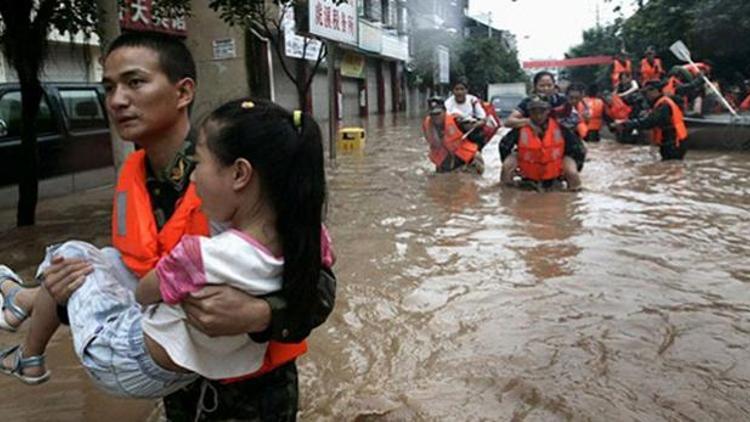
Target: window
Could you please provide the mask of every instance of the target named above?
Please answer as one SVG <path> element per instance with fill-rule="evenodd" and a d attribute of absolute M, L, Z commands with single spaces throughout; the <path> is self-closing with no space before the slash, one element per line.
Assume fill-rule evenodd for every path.
<path fill-rule="evenodd" d="M 365 18 L 371 21 L 376 22 L 380 22 L 382 19 L 382 0 L 365 0 L 364 5 L 364 14 Z"/>
<path fill-rule="evenodd" d="M 21 96 L 20 91 L 11 91 L 4 94 L 0 99 L 0 125 L 4 124 L 6 133 L 3 138 L 21 137 L 21 121 L 22 117 Z M 36 123 L 37 135 L 47 134 L 56 132 L 55 124 L 45 95 L 41 101 Z"/>
<path fill-rule="evenodd" d="M 396 27 L 398 23 L 398 12 L 397 7 L 396 0 L 382 0 L 381 4 L 382 14 L 382 21 L 386 27 Z"/>
<path fill-rule="evenodd" d="M 95 129 L 106 129 L 107 125 L 101 105 L 98 98 L 97 93 L 94 89 L 68 89 L 59 91 L 64 111 L 67 117 L 71 131 Z"/>

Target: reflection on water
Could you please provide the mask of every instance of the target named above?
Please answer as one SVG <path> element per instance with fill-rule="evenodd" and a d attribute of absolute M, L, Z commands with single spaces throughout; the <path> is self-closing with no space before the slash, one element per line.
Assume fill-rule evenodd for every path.
<path fill-rule="evenodd" d="M 609 141 L 589 146 L 589 159 L 582 174 L 585 190 L 577 193 L 545 193 L 500 189 L 497 141 L 485 148 L 486 173 L 482 176 L 463 174 L 435 175 L 420 137 L 418 120 L 372 120 L 364 155 L 340 155 L 330 170 L 330 225 L 338 255 L 339 297 L 334 315 L 312 336 L 310 353 L 300 360 L 301 420 L 536 420 L 750 420 L 750 366 L 746 362 L 750 345 L 750 163 L 749 154 L 690 151 L 684 163 L 662 163 L 649 147 L 620 145 Z M 109 401 L 93 390 L 73 361 L 65 333 L 57 337 L 51 352 L 54 381 L 33 391 L 1 378 L 0 385 L 9 396 L 0 407 L 13 420 L 40 420 L 53 413 L 57 420 L 139 420 L 152 412 L 153 403 Z M 107 226 L 85 230 L 109 211 L 106 199 L 84 218 L 64 215 L 65 224 L 55 223 L 54 217 L 42 218 L 46 234 L 19 230 L 2 239 L 4 251 L 29 274 L 44 242 L 81 229 L 93 240 L 105 242 Z M 5 343 L 16 337 L 0 334 Z"/>

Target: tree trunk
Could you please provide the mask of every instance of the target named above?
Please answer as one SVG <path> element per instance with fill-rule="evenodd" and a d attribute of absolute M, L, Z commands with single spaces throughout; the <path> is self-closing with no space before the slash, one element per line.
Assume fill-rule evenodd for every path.
<path fill-rule="evenodd" d="M 307 112 L 311 112 L 311 102 L 309 96 L 308 97 L 309 88 L 306 83 L 308 79 L 308 71 L 307 64 L 304 59 L 295 59 L 296 75 L 296 85 L 298 96 L 298 109 Z"/>
<path fill-rule="evenodd" d="M 17 210 L 17 226 L 27 226 L 35 224 L 35 213 L 38 200 L 39 166 L 39 156 L 36 129 L 35 125 L 43 93 L 39 78 L 35 76 L 38 72 L 30 71 L 26 72 L 19 72 L 21 89 L 22 111 L 21 138 L 21 162 L 19 178 L 19 200 Z M 35 75 L 30 78 L 26 75 Z"/>

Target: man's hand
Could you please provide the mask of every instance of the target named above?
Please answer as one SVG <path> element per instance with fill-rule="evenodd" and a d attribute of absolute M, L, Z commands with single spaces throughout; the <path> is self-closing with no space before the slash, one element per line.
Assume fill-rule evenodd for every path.
<path fill-rule="evenodd" d="M 188 322 L 193 326 L 210 337 L 233 335 L 260 332 L 266 329 L 270 322 L 271 316 L 271 308 L 265 300 L 257 298 L 239 290 L 225 285 L 218 286 L 208 286 L 192 294 L 186 299 L 182 303 Z"/>
<path fill-rule="evenodd" d="M 87 275 L 94 271 L 90 263 L 79 259 L 67 259 L 60 257 L 53 257 L 51 264 L 43 273 L 42 277 L 42 283 L 56 302 L 62 305 L 66 304 L 69 298 L 84 282 Z"/>

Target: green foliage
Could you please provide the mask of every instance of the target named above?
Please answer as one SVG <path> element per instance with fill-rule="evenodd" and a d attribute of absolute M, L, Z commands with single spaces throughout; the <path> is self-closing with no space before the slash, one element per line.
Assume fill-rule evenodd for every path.
<path fill-rule="evenodd" d="M 11 66 L 18 70 L 20 78 L 29 77 L 36 77 L 41 68 L 47 48 L 47 35 L 50 30 L 56 30 L 62 34 L 72 36 L 80 31 L 87 36 L 94 32 L 97 16 L 97 9 L 95 0 L 15 0 L 0 2 L 0 43 L 3 49 L 3 53 Z M 27 72 L 34 72 L 28 76 Z"/>
<path fill-rule="evenodd" d="M 450 48 L 450 72 L 452 81 L 460 76 L 464 76 L 470 81 L 470 92 L 482 94 L 486 92 L 487 84 L 492 83 L 525 81 L 525 75 L 519 64 L 516 50 L 507 50 L 502 42 L 494 38 L 475 37 L 463 38 L 449 34 L 444 31 L 428 29 L 416 31 L 411 35 L 414 40 L 413 61 L 411 65 L 415 69 L 408 74 L 409 84 L 423 88 L 435 86 L 433 79 L 435 64 L 434 52 L 438 44 Z"/>
<path fill-rule="evenodd" d="M 585 31 L 583 43 L 570 49 L 568 56 L 573 57 L 614 53 L 624 44 L 635 66 L 647 46 L 654 46 L 667 69 L 676 64 L 681 64 L 668 49 L 675 40 L 683 40 L 690 49 L 694 60 L 709 60 L 715 63 L 714 72 L 720 79 L 735 82 L 741 78 L 750 76 L 750 45 L 747 41 L 750 36 L 750 2 L 730 0 L 650 0 L 641 4 L 637 12 L 627 20 L 619 20 L 608 26 L 591 28 Z M 573 80 L 606 82 L 608 75 L 606 66 L 571 68 L 569 72 Z"/>
<path fill-rule="evenodd" d="M 583 43 L 570 49 L 566 57 L 580 57 L 602 55 L 613 55 L 620 50 L 621 45 L 617 33 L 618 28 L 614 25 L 604 27 L 598 26 L 584 31 L 583 36 Z M 567 69 L 567 78 L 573 81 L 587 83 L 597 83 L 601 86 L 609 86 L 609 81 L 608 66 L 603 65 L 599 66 L 591 66 L 575 67 Z"/>
<path fill-rule="evenodd" d="M 435 59 L 435 51 L 436 47 L 441 45 L 447 47 L 450 51 L 450 64 L 451 78 L 453 78 L 457 70 L 462 71 L 463 67 L 456 53 L 461 42 L 461 38 L 445 31 L 431 29 L 415 30 L 411 35 L 413 42 L 412 61 L 409 65 L 413 70 L 407 74 L 407 81 L 412 86 L 416 86 L 422 89 L 432 87 L 436 85 L 433 79 L 434 72 L 436 64 Z"/>
<path fill-rule="evenodd" d="M 463 69 L 461 74 L 469 80 L 471 93 L 484 94 L 488 84 L 493 83 L 513 82 L 524 81 L 525 76 L 519 64 L 516 51 L 506 49 L 502 42 L 494 38 L 467 38 L 461 45 L 458 53 Z"/>

